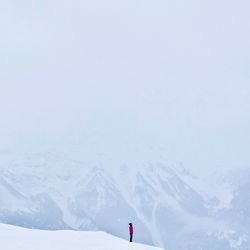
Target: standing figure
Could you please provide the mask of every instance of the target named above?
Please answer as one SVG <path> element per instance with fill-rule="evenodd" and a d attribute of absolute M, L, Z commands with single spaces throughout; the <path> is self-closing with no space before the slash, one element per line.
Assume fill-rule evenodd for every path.
<path fill-rule="evenodd" d="M 129 223 L 129 230 L 130 238 L 130 242 L 134 241 L 133 240 L 133 227 L 132 223 Z"/>

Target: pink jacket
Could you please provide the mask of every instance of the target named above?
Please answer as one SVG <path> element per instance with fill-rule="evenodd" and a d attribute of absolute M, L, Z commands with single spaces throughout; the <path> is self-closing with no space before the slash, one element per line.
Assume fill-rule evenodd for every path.
<path fill-rule="evenodd" d="M 133 232 L 133 227 L 131 226 L 129 226 L 129 232 L 132 236 Z"/>

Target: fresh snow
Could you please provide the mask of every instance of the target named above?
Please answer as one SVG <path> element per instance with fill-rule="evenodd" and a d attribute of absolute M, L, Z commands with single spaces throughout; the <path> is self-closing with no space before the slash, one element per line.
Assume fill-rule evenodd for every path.
<path fill-rule="evenodd" d="M 73 231 L 67 230 L 53 231 L 32 229 L 28 229 L 4 224 L 0 224 L 0 236 L 1 248 L 5 250 L 162 250 L 162 249 L 154 247 L 136 243 L 131 243 L 127 241 L 111 235 L 107 233 L 100 231 Z"/>

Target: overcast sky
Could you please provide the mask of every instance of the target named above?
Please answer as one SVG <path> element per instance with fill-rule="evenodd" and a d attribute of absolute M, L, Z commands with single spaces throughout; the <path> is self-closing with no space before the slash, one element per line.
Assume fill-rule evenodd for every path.
<path fill-rule="evenodd" d="M 1 123 L 0 138 L 0 151 L 9 150 L 16 153 L 40 152 L 58 150 L 72 154 L 80 158 L 105 159 L 112 159 L 118 162 L 164 161 L 170 164 L 180 164 L 202 171 L 209 169 L 236 167 L 244 165 L 250 166 L 250 2 L 246 0 L 165 0 L 150 1 L 146 0 L 75 0 L 71 1 L 57 0 L 0 0 L 0 119 Z"/>

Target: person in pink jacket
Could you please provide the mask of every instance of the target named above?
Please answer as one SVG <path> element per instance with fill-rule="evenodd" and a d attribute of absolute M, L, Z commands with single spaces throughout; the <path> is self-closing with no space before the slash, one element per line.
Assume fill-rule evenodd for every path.
<path fill-rule="evenodd" d="M 130 238 L 130 242 L 134 241 L 133 240 L 133 230 L 134 232 L 132 223 L 129 223 L 129 230 Z"/>

